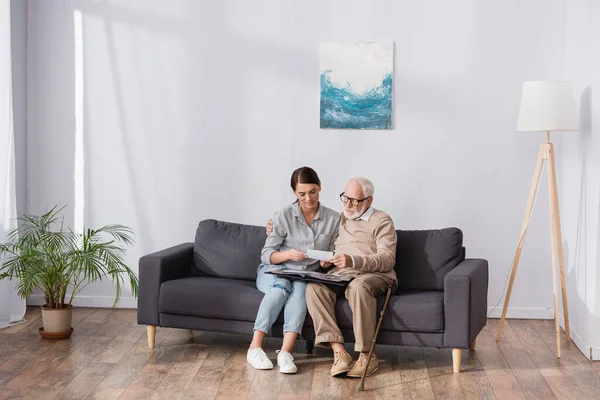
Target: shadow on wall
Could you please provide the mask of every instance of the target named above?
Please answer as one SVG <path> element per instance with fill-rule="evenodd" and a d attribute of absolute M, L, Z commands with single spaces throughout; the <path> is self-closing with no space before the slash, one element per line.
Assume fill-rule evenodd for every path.
<path fill-rule="evenodd" d="M 83 68 L 86 85 L 84 96 L 84 153 L 85 221 L 89 224 L 115 210 L 129 210 L 135 221 L 127 222 L 139 233 L 136 253 L 145 254 L 165 245 L 165 232 L 175 232 L 172 242 L 188 240 L 199 219 L 210 217 L 218 218 L 214 210 L 229 210 L 229 218 L 243 220 L 250 211 L 248 203 L 240 199 L 240 193 L 250 192 L 252 180 L 244 166 L 248 165 L 249 149 L 255 140 L 250 137 L 248 128 L 249 96 L 243 95 L 256 89 L 248 85 L 253 75 L 263 74 L 304 85 L 307 75 L 294 72 L 313 69 L 311 54 L 306 54 L 297 48 L 252 39 L 233 31 L 227 2 L 178 1 L 164 6 L 149 4 L 137 9 L 124 3 L 88 0 L 75 2 L 64 13 L 82 12 L 83 20 Z M 89 144 L 98 140 L 98 121 L 110 127 L 102 136 L 114 151 L 111 158 Z M 181 64 L 158 56 L 171 50 L 167 45 L 182 46 Z M 121 195 L 100 198 L 100 189 Z M 96 77 L 108 84 L 99 94 Z M 120 170 L 115 172 L 112 157 L 117 157 Z M 180 91 L 173 89 L 175 83 L 185 83 Z M 94 75 L 92 71 L 101 71 L 106 70 L 103 76 Z M 90 52 L 87 48 L 100 48 L 99 52 Z"/>

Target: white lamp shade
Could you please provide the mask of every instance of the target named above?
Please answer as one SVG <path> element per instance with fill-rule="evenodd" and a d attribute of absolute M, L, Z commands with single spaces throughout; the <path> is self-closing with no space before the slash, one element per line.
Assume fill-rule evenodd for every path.
<path fill-rule="evenodd" d="M 517 131 L 574 131 L 578 130 L 578 119 L 575 101 L 572 86 L 570 82 L 558 81 L 530 81 L 523 83 L 522 95 L 517 127 Z"/>

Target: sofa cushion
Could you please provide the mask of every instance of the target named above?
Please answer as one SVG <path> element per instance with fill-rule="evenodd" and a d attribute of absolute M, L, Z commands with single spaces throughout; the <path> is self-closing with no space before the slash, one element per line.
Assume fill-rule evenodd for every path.
<path fill-rule="evenodd" d="M 266 239 L 265 227 L 238 224 L 208 219 L 200 222 L 197 229 L 194 247 L 192 275 L 198 275 L 248 280 L 255 281 L 257 276 L 257 269 L 261 262 L 260 254 Z"/>
<path fill-rule="evenodd" d="M 411 231 L 401 230 L 397 231 L 396 271 L 398 279 L 399 290 L 444 290 L 444 276 L 462 261 L 463 253 L 463 235 L 461 230 L 457 228 L 447 228 L 436 230 L 415 230 Z"/>
<path fill-rule="evenodd" d="M 245 280 L 205 277 L 190 277 L 163 282 L 161 285 L 159 301 L 159 312 L 163 313 L 222 319 L 254 322 L 258 309 L 264 295 L 256 287 L 255 283 Z"/>
<path fill-rule="evenodd" d="M 414 292 L 399 292 L 391 297 L 381 327 L 381 331 L 404 331 L 427 332 L 436 333 L 444 331 L 444 314 L 443 299 L 444 293 L 439 291 L 416 291 Z M 336 305 L 336 318 L 341 329 L 352 329 L 352 313 L 348 301 L 342 297 L 338 297 Z M 377 321 L 384 302 L 384 295 L 378 298 L 378 306 Z"/>
<path fill-rule="evenodd" d="M 159 303 L 159 313 L 192 316 L 207 318 L 254 322 L 264 294 L 258 290 L 253 282 L 231 279 L 207 277 L 189 277 L 167 281 L 161 284 Z M 391 331 L 444 332 L 443 292 L 435 291 L 426 292 L 402 292 L 391 297 L 381 329 Z M 352 329 L 352 313 L 347 300 L 343 297 L 338 297 L 336 307 L 336 317 L 341 329 Z M 383 305 L 384 299 L 382 295 L 378 299 L 378 314 Z M 312 321 L 308 315 L 304 326 L 313 326 Z M 283 310 L 276 323 L 283 324 Z"/>

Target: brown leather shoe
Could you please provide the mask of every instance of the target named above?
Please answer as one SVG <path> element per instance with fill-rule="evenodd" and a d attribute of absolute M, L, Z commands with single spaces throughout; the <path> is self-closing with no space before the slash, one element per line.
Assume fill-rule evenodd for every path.
<path fill-rule="evenodd" d="M 362 378 L 363 373 L 367 365 L 367 360 L 368 354 L 361 353 L 358 360 L 352 367 L 347 374 L 348 377 Z M 375 354 L 372 354 L 366 376 L 370 376 L 378 370 L 378 366 L 379 364 Z"/>
<path fill-rule="evenodd" d="M 336 376 L 346 373 L 350 370 L 353 362 L 352 358 L 348 352 L 344 351 L 334 352 L 334 363 L 331 369 L 331 376 L 335 377 Z"/>

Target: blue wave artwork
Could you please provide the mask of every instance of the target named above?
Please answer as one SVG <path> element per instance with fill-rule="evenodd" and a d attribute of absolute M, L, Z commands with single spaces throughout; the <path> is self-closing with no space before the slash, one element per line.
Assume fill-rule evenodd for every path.
<path fill-rule="evenodd" d="M 321 44 L 320 105 L 320 127 L 324 129 L 392 129 L 393 47 L 392 43 L 360 43 L 343 45 L 331 43 Z"/>

